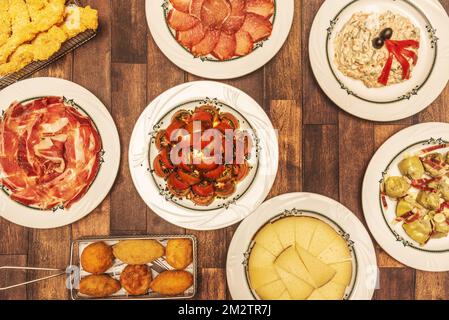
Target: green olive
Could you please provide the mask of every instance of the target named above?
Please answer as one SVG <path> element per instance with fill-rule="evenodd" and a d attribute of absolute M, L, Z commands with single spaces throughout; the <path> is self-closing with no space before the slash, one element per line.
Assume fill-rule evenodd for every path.
<path fill-rule="evenodd" d="M 404 197 L 407 193 L 411 186 L 409 182 L 403 177 L 391 177 L 387 178 L 384 184 L 385 188 L 386 195 L 392 198 L 399 198 Z"/>

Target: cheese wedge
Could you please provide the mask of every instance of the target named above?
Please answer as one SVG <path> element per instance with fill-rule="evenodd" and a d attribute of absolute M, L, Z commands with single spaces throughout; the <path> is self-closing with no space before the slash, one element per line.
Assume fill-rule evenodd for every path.
<path fill-rule="evenodd" d="M 300 258 L 294 246 L 292 246 L 284 251 L 276 260 L 275 263 L 276 266 L 292 274 L 302 280 L 306 282 L 310 285 L 316 287 L 316 286 L 306 267 Z"/>
<path fill-rule="evenodd" d="M 308 250 L 313 256 L 317 256 L 324 250 L 333 242 L 335 238 L 339 236 L 335 230 L 326 223 L 320 221 L 313 235 L 312 239 L 308 248 Z"/>
<path fill-rule="evenodd" d="M 341 237 L 337 237 L 325 250 L 318 255 L 318 259 L 322 261 L 327 264 L 332 264 L 346 261 L 351 260 L 351 254 L 347 244 L 345 240 Z"/>
<path fill-rule="evenodd" d="M 256 268 L 269 268 L 273 267 L 273 264 L 276 259 L 276 257 L 270 253 L 270 252 L 260 245 L 256 243 L 252 248 L 249 260 L 249 269 Z"/>
<path fill-rule="evenodd" d="M 296 247 L 297 250 L 300 257 L 314 281 L 315 285 L 319 288 L 328 283 L 336 275 L 336 271 L 318 259 L 313 256 L 308 252 L 300 247 Z"/>
<path fill-rule="evenodd" d="M 277 221 L 271 225 L 274 227 L 274 228 L 284 249 L 285 249 L 295 244 L 295 224 L 298 217 L 288 217 Z"/>
<path fill-rule="evenodd" d="M 292 299 L 288 291 L 289 290 L 285 290 L 282 295 L 277 298 L 276 300 L 280 300 L 285 301 L 292 300 Z"/>
<path fill-rule="evenodd" d="M 350 284 L 352 277 L 352 264 L 351 260 L 346 262 L 345 262 L 329 265 L 337 272 L 335 276 L 331 281 L 342 285 L 347 286 Z"/>
<path fill-rule="evenodd" d="M 258 233 L 254 239 L 254 240 L 257 244 L 262 246 L 272 254 L 276 256 L 280 255 L 284 249 L 274 228 L 271 224 L 268 224 L 262 228 Z"/>
<path fill-rule="evenodd" d="M 256 292 L 259 297 L 263 300 L 275 300 L 282 296 L 285 292 L 286 291 L 286 287 L 283 282 L 284 281 L 278 280 L 277 280 L 257 289 Z"/>
<path fill-rule="evenodd" d="M 290 296 L 293 300 L 303 300 L 307 299 L 314 290 L 313 287 L 302 280 L 287 272 L 280 268 L 276 267 L 276 270 L 282 280 L 287 288 Z"/>
<path fill-rule="evenodd" d="M 307 300 L 320 301 L 327 300 L 326 297 L 325 297 L 321 294 L 319 290 L 315 290 L 308 298 Z"/>
<path fill-rule="evenodd" d="M 280 278 L 273 266 L 272 268 L 249 268 L 248 271 L 249 275 L 250 285 L 253 289 L 257 291 L 260 288 L 265 286 L 278 280 L 280 280 Z"/>
<path fill-rule="evenodd" d="M 332 281 L 327 284 L 318 290 L 320 294 L 321 294 L 328 300 L 341 300 L 345 297 L 346 286 L 341 285 Z"/>
<path fill-rule="evenodd" d="M 295 227 L 295 233 L 296 245 L 301 247 L 304 249 L 308 249 L 312 238 L 316 228 L 318 226 L 319 220 L 314 218 L 306 217 L 300 217 L 296 220 Z"/>

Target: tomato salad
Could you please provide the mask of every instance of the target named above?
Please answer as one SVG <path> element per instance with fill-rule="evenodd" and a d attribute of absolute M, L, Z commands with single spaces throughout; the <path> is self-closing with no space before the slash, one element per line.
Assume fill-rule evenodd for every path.
<path fill-rule="evenodd" d="M 200 206 L 210 206 L 216 198 L 225 199 L 236 193 L 237 185 L 244 180 L 252 169 L 248 162 L 249 157 L 252 146 L 252 140 L 247 131 L 241 130 L 239 120 L 232 114 L 228 112 L 221 112 L 219 108 L 209 104 L 202 104 L 192 111 L 186 110 L 180 110 L 172 116 L 170 124 L 164 129 L 159 130 L 155 137 L 155 143 L 159 153 L 153 160 L 153 170 L 156 175 L 166 180 L 166 190 L 173 196 L 181 199 L 185 198 Z M 214 132 L 212 139 L 207 133 Z M 185 148 L 179 148 L 182 143 Z"/>

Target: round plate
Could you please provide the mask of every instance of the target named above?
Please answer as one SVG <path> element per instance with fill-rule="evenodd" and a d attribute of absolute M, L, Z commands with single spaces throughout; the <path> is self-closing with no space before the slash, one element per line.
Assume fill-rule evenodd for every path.
<path fill-rule="evenodd" d="M 141 197 L 152 210 L 163 218 L 171 223 L 187 229 L 196 230 L 212 230 L 224 228 L 240 221 L 246 217 L 258 207 L 266 198 L 274 182 L 278 168 L 278 142 L 275 130 L 265 112 L 253 99 L 243 92 L 231 86 L 209 81 L 202 81 L 183 84 L 167 91 L 158 97 L 148 106 L 139 119 L 132 134 L 129 151 L 129 163 L 133 181 Z M 210 206 L 204 207 L 194 206 L 186 200 L 177 201 L 164 192 L 164 186 L 153 176 L 150 155 L 153 151 L 153 135 L 162 121 L 178 110 L 197 104 L 202 101 L 218 104 L 219 108 L 229 110 L 240 119 L 245 119 L 245 126 L 253 129 L 257 138 L 258 150 L 257 157 L 249 162 L 253 167 L 249 176 L 238 186 L 236 194 L 231 201 L 225 201 L 219 200 L 219 204 L 215 201 Z"/>
<path fill-rule="evenodd" d="M 388 209 L 383 208 L 380 192 L 380 184 L 386 175 L 392 176 L 399 175 L 398 164 L 406 154 L 413 154 L 420 150 L 444 143 L 449 142 L 449 124 L 443 123 L 426 123 L 410 127 L 398 133 L 388 140 L 375 154 L 368 167 L 363 183 L 362 198 L 364 214 L 369 228 L 375 239 L 384 250 L 394 258 L 404 264 L 413 268 L 426 271 L 441 272 L 449 270 L 449 237 L 441 239 L 433 239 L 426 245 L 422 247 L 412 240 L 403 230 L 401 224 L 392 225 L 392 221 L 396 218 L 394 201 L 388 200 Z M 449 150 L 447 148 L 436 151 L 444 152 Z"/>
<path fill-rule="evenodd" d="M 436 71 L 449 69 L 449 35 L 443 32 L 449 24 L 449 19 L 445 10 L 437 0 L 327 0 L 320 9 L 314 21 L 311 31 L 309 44 L 309 53 L 313 71 L 323 91 L 341 108 L 347 112 L 361 118 L 374 121 L 393 121 L 409 117 L 420 112 L 430 105 L 440 94 L 444 90 L 449 78 L 449 74 Z M 421 36 L 418 63 L 413 70 L 411 79 L 399 84 L 378 88 L 367 88 L 362 82 L 346 76 L 338 70 L 333 61 L 334 53 L 334 39 L 355 12 L 381 13 L 388 10 L 397 13 L 410 19 L 420 31 Z"/>
<path fill-rule="evenodd" d="M 227 279 L 230 292 L 234 300 L 251 300 L 255 299 L 248 283 L 244 263 L 246 259 L 245 255 L 248 251 L 256 234 L 260 228 L 277 217 L 288 214 L 311 216 L 322 220 L 335 228 L 339 233 L 343 235 L 352 246 L 355 259 L 356 270 L 352 285 L 347 294 L 347 299 L 358 300 L 368 300 L 372 298 L 377 282 L 378 271 L 375 251 L 369 235 L 363 225 L 351 211 L 336 201 L 320 195 L 307 193 L 291 193 L 274 198 L 264 203 L 248 218 L 238 228 L 231 242 L 227 258 Z"/>
<path fill-rule="evenodd" d="M 177 42 L 166 22 L 166 8 L 171 6 L 169 0 L 146 0 L 146 16 L 150 31 L 154 40 L 163 53 L 175 64 L 179 67 L 190 73 L 204 78 L 213 79 L 228 79 L 240 77 L 250 73 L 260 68 L 270 61 L 279 51 L 286 40 L 292 26 L 294 11 L 294 0 L 275 0 L 276 9 L 273 26 L 273 31 L 270 37 L 266 40 L 259 43 L 254 51 L 248 55 L 240 58 L 226 61 L 212 61 L 196 58 L 188 51 Z"/>
<path fill-rule="evenodd" d="M 50 211 L 35 210 L 20 204 L 10 199 L 5 192 L 0 192 L 0 216 L 16 224 L 32 228 L 44 229 L 61 227 L 78 221 L 94 210 L 108 194 L 115 180 L 118 171 L 120 160 L 120 143 L 118 133 L 114 122 L 109 112 L 99 99 L 83 87 L 69 81 L 53 78 L 33 78 L 16 83 L 0 91 L 0 110 L 6 110 L 12 102 L 26 100 L 31 98 L 47 96 L 64 96 L 67 100 L 72 100 L 88 114 L 97 127 L 102 140 L 104 154 L 102 157 L 104 161 L 101 166 L 97 176 L 87 193 L 69 209 Z"/>

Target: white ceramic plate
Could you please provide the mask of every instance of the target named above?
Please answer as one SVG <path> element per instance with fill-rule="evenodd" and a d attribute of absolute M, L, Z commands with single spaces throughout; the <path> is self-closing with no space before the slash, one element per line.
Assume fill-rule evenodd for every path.
<path fill-rule="evenodd" d="M 327 0 L 320 9 L 314 21 L 311 31 L 309 45 L 309 53 L 313 71 L 322 89 L 338 106 L 349 113 L 361 118 L 374 121 L 392 121 L 406 118 L 418 113 L 427 107 L 437 98 L 447 85 L 449 74 L 440 70 L 449 70 L 449 34 L 444 31 L 449 24 L 449 18 L 445 10 L 437 0 Z M 411 79 L 402 83 L 381 88 L 367 88 L 361 81 L 355 80 L 344 75 L 336 68 L 333 61 L 334 53 L 334 39 L 354 13 L 360 12 L 375 13 L 381 13 L 389 10 L 409 18 L 420 30 L 421 37 L 418 63 L 413 70 Z"/>
<path fill-rule="evenodd" d="M 362 193 L 364 214 L 370 230 L 376 240 L 383 249 L 394 258 L 406 265 L 416 269 L 427 271 L 440 272 L 449 270 L 449 237 L 441 239 L 433 239 L 422 248 L 404 232 L 401 224 L 391 224 L 395 218 L 395 202 L 388 199 L 388 210 L 382 207 L 380 192 L 380 183 L 385 176 L 395 176 L 399 175 L 398 163 L 403 159 L 405 154 L 414 154 L 418 151 L 434 145 L 449 141 L 449 124 L 443 123 L 426 123 L 410 127 L 398 133 L 391 138 L 377 151 L 368 167 L 364 180 Z M 449 148 L 436 151 L 441 152 L 448 152 Z"/>
<path fill-rule="evenodd" d="M 146 0 L 146 16 L 150 31 L 156 43 L 161 50 L 174 64 L 188 72 L 201 77 L 211 79 L 228 79 L 240 77 L 250 73 L 260 68 L 270 61 L 278 52 L 286 40 L 292 26 L 294 11 L 294 0 L 275 0 L 276 8 L 276 12 L 274 18 L 273 31 L 270 37 L 265 41 L 256 45 L 261 47 L 258 47 L 250 54 L 244 57 L 227 61 L 202 61 L 205 59 L 196 58 L 179 44 L 174 37 L 172 32 L 166 22 L 164 8 L 172 8 L 168 0 Z"/>
<path fill-rule="evenodd" d="M 249 217 L 239 226 L 231 242 L 227 259 L 227 279 L 230 292 L 234 300 L 254 300 L 255 296 L 249 286 L 244 263 L 246 259 L 245 254 L 250 248 L 253 239 L 259 229 L 272 220 L 284 215 L 301 215 L 314 217 L 322 220 L 335 228 L 337 232 L 344 235 L 348 242 L 352 244 L 355 270 L 352 284 L 346 293 L 347 299 L 358 300 L 368 300 L 372 298 L 377 282 L 378 271 L 375 251 L 369 235 L 363 225 L 351 211 L 336 201 L 320 195 L 307 193 L 291 193 L 274 198 L 264 203 Z"/>
<path fill-rule="evenodd" d="M 224 228 L 240 221 L 246 217 L 258 207 L 266 198 L 274 182 L 278 168 L 278 142 L 275 130 L 265 112 L 253 99 L 243 92 L 231 86 L 214 82 L 202 81 L 183 84 L 167 91 L 158 97 L 148 106 L 139 119 L 132 134 L 129 151 L 129 163 L 133 182 L 141 197 L 152 210 L 163 218 L 171 223 L 187 229 L 196 230 L 212 230 Z M 153 135 L 161 121 L 170 117 L 176 110 L 183 109 L 207 98 L 226 105 L 223 110 L 232 108 L 232 113 L 241 119 L 246 119 L 246 123 L 255 131 L 258 140 L 259 148 L 257 159 L 251 160 L 253 168 L 247 178 L 240 184 L 234 197 L 231 201 L 217 201 L 206 207 L 193 206 L 187 199 L 179 201 L 166 195 L 158 184 L 162 182 L 153 177 L 151 159 Z"/>
<path fill-rule="evenodd" d="M 55 78 L 33 78 L 16 83 L 0 91 L 0 110 L 6 110 L 12 102 L 26 100 L 31 98 L 47 96 L 63 96 L 70 100 L 71 99 L 89 115 L 97 127 L 102 140 L 104 154 L 102 158 L 104 162 L 100 167 L 99 173 L 86 194 L 69 209 L 53 211 L 41 211 L 26 207 L 10 199 L 5 192 L 0 192 L 0 216 L 16 224 L 32 228 L 44 229 L 61 227 L 82 219 L 96 208 L 108 194 L 115 180 L 118 171 L 120 160 L 120 143 L 118 133 L 114 122 L 110 114 L 102 102 L 86 89 L 72 82 Z"/>

